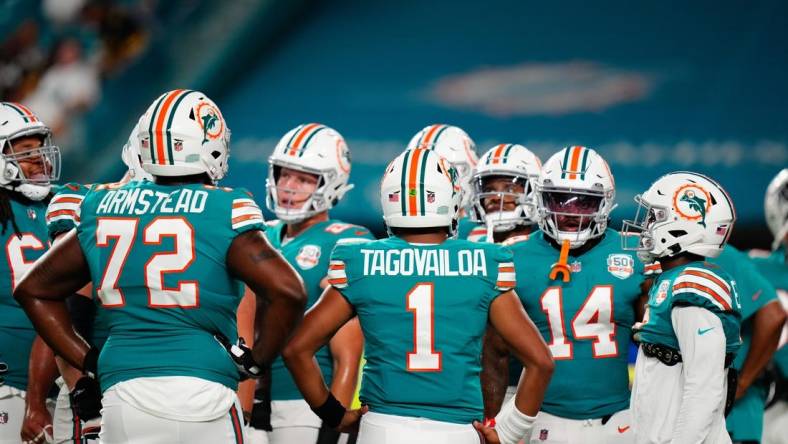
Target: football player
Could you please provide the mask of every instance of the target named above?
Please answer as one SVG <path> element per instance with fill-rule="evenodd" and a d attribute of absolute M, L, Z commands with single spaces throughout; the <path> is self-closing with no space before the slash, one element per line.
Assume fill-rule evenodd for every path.
<path fill-rule="evenodd" d="M 2 241 L 4 246 L 0 284 L 0 443 L 13 444 L 31 440 L 42 443 L 46 437 L 51 437 L 51 417 L 46 404 L 49 386 L 27 392 L 28 379 L 39 379 L 52 382 L 56 374 L 51 351 L 41 340 L 34 344 L 35 329 L 12 296 L 12 292 L 37 258 L 43 255 L 47 248 L 47 240 L 45 219 L 46 201 L 50 193 L 52 182 L 58 179 L 60 163 L 59 148 L 52 144 L 50 129 L 27 108 L 19 103 L 1 102 L 0 107 L 0 218 Z M 23 420 L 27 412 L 31 418 L 21 438 Z M 31 354 L 38 358 L 29 366 Z"/>
<path fill-rule="evenodd" d="M 271 245 L 278 250 L 300 275 L 304 281 L 308 296 L 307 309 L 316 303 L 324 288 L 328 286 L 327 277 L 330 253 L 337 243 L 373 239 L 366 228 L 331 219 L 328 212 L 352 187 L 348 182 L 351 166 L 350 153 L 343 137 L 336 131 L 324 125 L 314 123 L 297 126 L 284 135 L 269 158 L 269 174 L 267 184 L 267 206 L 279 219 L 269 224 L 266 234 Z M 271 444 L 304 443 L 316 443 L 322 421 L 312 412 L 293 381 L 282 360 L 278 358 L 273 364 L 271 371 L 271 432 L 268 437 Z M 332 381 L 332 391 L 344 405 L 349 405 L 354 395 L 358 379 L 359 362 L 363 348 L 363 336 L 356 320 L 345 325 L 331 340 L 327 346 L 317 351 L 316 358 L 325 380 Z M 264 400 L 258 400 L 257 408 L 263 408 Z M 323 434 L 336 432 L 324 429 Z"/>
<path fill-rule="evenodd" d="M 764 205 L 767 224 L 773 236 L 772 252 L 753 252 L 753 260 L 756 266 L 762 274 L 766 278 L 776 287 L 784 311 L 788 313 L 788 252 L 788 167 L 778 173 L 769 184 L 766 192 Z M 788 326 L 785 326 L 773 360 L 777 381 L 776 385 L 775 402 L 765 413 L 763 441 L 767 443 L 783 444 L 788 443 L 788 436 L 785 432 L 788 428 L 788 347 L 786 343 L 788 339 Z"/>
<path fill-rule="evenodd" d="M 357 424 L 363 411 L 358 438 L 359 444 L 478 443 L 480 438 L 471 422 L 482 416 L 479 378 L 482 337 L 490 321 L 502 334 L 528 369 L 514 400 L 499 414 L 497 431 L 475 424 L 490 442 L 516 443 L 528 432 L 553 368 L 546 346 L 522 308 L 512 288 L 515 280 L 512 252 L 501 246 L 450 239 L 456 228 L 462 193 L 453 168 L 432 150 L 416 148 L 404 152 L 388 165 L 381 184 L 381 203 L 390 238 L 366 243 L 336 245 L 329 266 L 329 287 L 301 325 L 282 355 L 306 401 L 327 425 L 344 430 Z M 348 411 L 324 382 L 319 368 L 312 356 L 355 315 L 359 319 L 367 346 L 361 393 L 362 410 Z"/>
<path fill-rule="evenodd" d="M 639 208 L 634 221 L 623 221 L 625 248 L 635 251 L 644 263 L 659 262 L 662 270 L 650 290 L 647 310 L 642 321 L 635 326 L 635 338 L 640 344 L 636 362 L 631 404 L 635 441 L 641 443 L 693 442 L 721 443 L 731 442 L 726 430 L 724 414 L 727 406 L 732 404 L 735 382 L 728 379 L 736 370 L 729 370 L 740 344 L 740 305 L 735 283 L 724 270 L 704 260 L 719 256 L 733 228 L 735 213 L 731 200 L 722 187 L 710 178 L 696 173 L 680 172 L 662 176 L 644 193 L 636 197 Z"/>
<path fill-rule="evenodd" d="M 443 124 L 433 124 L 424 128 L 413 136 L 408 144 L 407 149 L 422 148 L 431 149 L 450 162 L 457 172 L 463 195 L 459 217 L 459 223 L 457 233 L 457 238 L 476 241 L 485 234 L 484 227 L 470 220 L 466 215 L 470 210 L 470 197 L 472 193 L 471 177 L 478 160 L 475 143 L 464 130 L 455 126 Z"/>
<path fill-rule="evenodd" d="M 569 146 L 554 154 L 544 165 L 536 185 L 536 217 L 540 230 L 528 238 L 513 236 L 503 241 L 514 253 L 518 277 L 517 292 L 526 311 L 533 320 L 550 348 L 556 368 L 530 438 L 530 443 L 631 443 L 633 435 L 629 412 L 628 350 L 631 343 L 630 333 L 639 309 L 645 301 L 640 290 L 642 268 L 633 255 L 622 250 L 620 233 L 608 227 L 609 213 L 615 206 L 615 190 L 614 179 L 605 160 L 595 150 L 582 146 Z M 507 347 L 496 334 L 489 332 L 484 353 L 483 388 L 485 392 L 485 412 L 488 419 L 496 413 L 504 399 L 507 380 Z"/>
<path fill-rule="evenodd" d="M 74 385 L 77 392 L 103 392 L 101 443 L 237 443 L 243 440 L 236 390 L 241 370 L 250 368 L 233 360 L 220 342 L 235 342 L 237 337 L 235 313 L 243 292 L 243 281 L 258 295 L 259 306 L 266 306 L 258 319 L 266 328 L 251 350 L 255 368 L 268 367 L 302 316 L 306 296 L 299 276 L 265 239 L 262 212 L 247 192 L 214 186 L 226 174 L 230 132 L 218 107 L 201 92 L 181 89 L 167 92 L 155 100 L 138 124 L 143 169 L 154 176 L 154 180 L 91 188 L 80 205 L 80 224 L 54 245 L 50 253 L 35 264 L 14 292 L 40 334 L 62 358 L 85 373 Z M 63 300 L 91 281 L 108 319 L 110 333 L 99 358 L 97 351 L 74 333 Z"/>

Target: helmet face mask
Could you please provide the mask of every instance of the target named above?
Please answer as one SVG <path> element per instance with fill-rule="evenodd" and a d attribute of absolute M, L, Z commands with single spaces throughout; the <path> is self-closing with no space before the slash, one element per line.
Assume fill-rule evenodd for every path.
<path fill-rule="evenodd" d="M 2 102 L 0 109 L 0 119 L 3 123 L 0 127 L 0 186 L 19 192 L 31 200 L 42 200 L 50 193 L 51 183 L 58 180 L 60 175 L 60 149 L 52 144 L 50 129 L 25 107 L 17 103 Z M 35 140 L 35 143 L 26 143 L 25 139 Z"/>
<path fill-rule="evenodd" d="M 604 159 L 593 150 L 582 146 L 567 147 L 555 154 L 545 163 L 536 188 L 537 217 L 540 229 L 547 235 L 559 243 L 567 240 L 572 248 L 577 248 L 585 244 L 588 240 L 600 237 L 606 232 L 610 213 L 615 207 L 615 185 L 613 177 Z"/>
<path fill-rule="evenodd" d="M 773 236 L 772 250 L 776 250 L 781 244 L 788 243 L 788 168 L 783 168 L 772 180 L 767 188 L 764 201 L 764 206 L 766 221 L 769 228 Z"/>
<path fill-rule="evenodd" d="M 655 181 L 647 191 L 635 198 L 638 209 L 634 220 L 624 220 L 622 228 L 622 246 L 624 250 L 635 251 L 643 262 L 652 262 L 656 259 L 688 253 L 703 257 L 713 258 L 718 256 L 730 236 L 735 220 L 735 211 L 729 196 L 720 185 L 708 177 L 693 172 L 676 172 L 664 176 Z"/>
<path fill-rule="evenodd" d="M 530 225 L 534 223 L 535 207 L 531 178 L 521 175 L 512 175 L 488 173 L 473 176 L 473 209 L 471 213 L 471 220 L 491 226 L 494 232 L 508 232 L 520 225 Z"/>
<path fill-rule="evenodd" d="M 286 133 L 280 140 L 269 159 L 268 177 L 266 181 L 267 194 L 266 199 L 267 207 L 276 214 L 277 218 L 287 223 L 296 223 L 327 211 L 337 204 L 354 185 L 348 183 L 351 166 L 349 150 L 343 137 L 336 131 L 324 125 L 312 123 L 300 125 Z M 296 207 L 291 197 L 290 204 L 281 205 L 283 195 L 297 196 L 305 194 L 304 190 L 285 188 L 279 182 L 284 168 L 317 177 L 317 183 L 315 188 L 305 200 Z"/>

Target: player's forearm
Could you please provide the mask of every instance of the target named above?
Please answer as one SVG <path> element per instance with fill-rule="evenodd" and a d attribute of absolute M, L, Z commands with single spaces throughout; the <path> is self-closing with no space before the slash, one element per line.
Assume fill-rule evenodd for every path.
<path fill-rule="evenodd" d="M 484 406 L 484 416 L 487 418 L 493 418 L 500 410 L 504 400 L 509 377 L 508 357 L 508 349 L 502 348 L 503 342 L 498 334 L 491 329 L 486 333 L 482 357 L 481 383 Z M 492 339 L 493 334 L 497 339 Z"/>
<path fill-rule="evenodd" d="M 355 364 L 344 358 L 343 362 L 337 362 L 335 366 L 331 384 L 331 391 L 340 402 L 346 406 L 350 406 L 354 396 L 358 381 L 358 374 L 359 362 L 357 359 Z"/>
<path fill-rule="evenodd" d="M 316 359 L 314 359 L 314 352 L 302 351 L 291 353 L 289 348 L 283 355 L 284 361 L 305 401 L 313 408 L 321 406 L 328 398 L 329 390 L 323 378 L 322 373 Z"/>
<path fill-rule="evenodd" d="M 782 329 L 786 319 L 786 315 L 778 301 L 774 301 L 760 308 L 755 315 L 752 323 L 753 327 L 751 343 L 749 350 L 739 374 L 739 389 L 737 389 L 737 398 L 742 396 L 763 370 L 770 360 L 777 347 Z"/>
<path fill-rule="evenodd" d="M 529 416 L 535 416 L 538 412 L 540 408 L 551 377 L 553 372 L 554 366 L 532 365 L 524 367 L 515 398 L 515 404 L 519 411 Z"/>
<path fill-rule="evenodd" d="M 345 406 L 349 406 L 353 398 L 358 382 L 358 373 L 364 344 L 362 331 L 357 317 L 354 317 L 340 328 L 329 341 L 329 346 L 334 362 L 333 374 L 331 384 L 331 391 L 338 400 Z"/>
<path fill-rule="evenodd" d="M 261 299 L 258 293 L 256 322 L 261 333 L 254 343 L 253 350 L 253 358 L 259 365 L 270 366 L 273 361 L 279 354 L 303 317 L 304 304 L 298 303 L 298 299 L 285 296 L 273 295 L 269 298 Z"/>
<path fill-rule="evenodd" d="M 53 352 L 46 344 L 40 336 L 36 336 L 31 349 L 29 365 L 29 372 L 28 383 L 26 393 L 26 403 L 31 404 L 44 405 L 47 396 L 58 373 Z"/>
<path fill-rule="evenodd" d="M 39 335 L 54 352 L 76 368 L 81 369 L 89 347 L 87 343 L 74 332 L 64 300 L 52 300 L 40 299 L 22 294 L 18 299 Z"/>

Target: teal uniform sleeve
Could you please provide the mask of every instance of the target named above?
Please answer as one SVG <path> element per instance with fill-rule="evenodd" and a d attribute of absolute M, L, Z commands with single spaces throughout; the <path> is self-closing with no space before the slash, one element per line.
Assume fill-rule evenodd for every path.
<path fill-rule="evenodd" d="M 87 186 L 74 183 L 70 183 L 60 187 L 54 195 L 49 204 L 46 211 L 46 221 L 49 238 L 53 240 L 60 234 L 70 231 L 79 225 L 81 210 L 81 205 L 85 195 L 89 189 Z"/>
<path fill-rule="evenodd" d="M 231 216 L 231 224 L 232 230 L 239 234 L 254 230 L 265 231 L 266 227 L 264 219 L 260 208 L 254 199 L 251 193 L 243 189 L 233 189 Z"/>

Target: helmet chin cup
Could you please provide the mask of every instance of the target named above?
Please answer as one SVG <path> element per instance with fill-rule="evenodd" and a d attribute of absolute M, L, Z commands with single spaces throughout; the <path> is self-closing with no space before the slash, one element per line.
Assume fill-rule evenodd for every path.
<path fill-rule="evenodd" d="M 27 198 L 34 201 L 41 201 L 49 195 L 51 189 L 51 185 L 38 185 L 26 183 L 25 184 L 21 184 L 15 187 L 15 191 L 17 191 Z"/>

